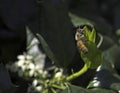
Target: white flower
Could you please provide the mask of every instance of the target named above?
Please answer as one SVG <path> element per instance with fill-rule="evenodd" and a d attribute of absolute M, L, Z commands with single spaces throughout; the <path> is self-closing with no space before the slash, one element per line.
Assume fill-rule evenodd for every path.
<path fill-rule="evenodd" d="M 34 79 L 36 80 L 33 80 L 32 84 L 34 87 L 37 86 L 38 82 L 38 80 Z"/>
<path fill-rule="evenodd" d="M 56 73 L 54 77 L 57 78 L 61 77 L 63 74 L 63 69 L 59 68 L 59 72 Z"/>
<path fill-rule="evenodd" d="M 61 77 L 63 73 L 62 72 L 58 72 L 55 74 L 55 78 L 57 78 Z"/>
<path fill-rule="evenodd" d="M 23 55 L 19 55 L 17 58 L 20 60 L 25 60 L 25 56 Z"/>
<path fill-rule="evenodd" d="M 30 60 L 25 60 L 26 65 L 27 64 L 32 63 Z"/>
<path fill-rule="evenodd" d="M 47 75 L 49 73 L 46 71 L 44 71 L 44 75 Z"/>
<path fill-rule="evenodd" d="M 29 65 L 29 69 L 31 69 L 31 70 L 35 68 L 35 64 L 31 63 Z"/>
<path fill-rule="evenodd" d="M 29 76 L 32 77 L 33 76 L 35 71 L 34 70 L 30 70 L 29 72 Z"/>
<path fill-rule="evenodd" d="M 41 70 L 40 68 L 38 71 L 39 74 L 42 74 L 43 72 L 42 68 Z"/>
<path fill-rule="evenodd" d="M 36 89 L 37 91 L 41 91 L 42 90 L 42 86 L 37 86 Z"/>
<path fill-rule="evenodd" d="M 24 71 L 27 69 L 25 65 L 23 65 L 22 67 L 21 65 L 21 70 Z"/>
<path fill-rule="evenodd" d="M 37 70 L 39 70 L 41 67 L 38 65 L 36 65 L 35 68 Z"/>
<path fill-rule="evenodd" d="M 21 60 L 17 61 L 16 65 L 19 67 L 22 67 L 24 65 L 25 61 L 24 60 Z"/>

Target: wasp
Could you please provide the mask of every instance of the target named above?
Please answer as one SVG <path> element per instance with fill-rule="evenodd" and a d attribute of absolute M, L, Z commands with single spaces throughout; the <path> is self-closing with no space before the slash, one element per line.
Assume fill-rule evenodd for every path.
<path fill-rule="evenodd" d="M 84 29 L 80 29 L 82 28 L 80 26 L 76 28 L 75 39 L 77 41 L 77 45 L 79 52 L 85 53 L 84 54 L 88 52 L 88 49 L 85 44 L 87 41 L 87 40 L 84 35 Z"/>

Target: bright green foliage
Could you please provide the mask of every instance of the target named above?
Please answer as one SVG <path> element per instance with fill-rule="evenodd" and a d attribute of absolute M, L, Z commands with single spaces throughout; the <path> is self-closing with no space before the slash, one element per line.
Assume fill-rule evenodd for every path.
<path fill-rule="evenodd" d="M 88 49 L 88 53 L 85 54 L 81 53 L 81 56 L 83 60 L 85 63 L 86 64 L 88 65 L 88 68 L 96 68 L 101 64 L 102 60 L 102 53 L 101 52 L 97 47 L 95 43 L 96 37 L 96 32 L 94 28 L 93 27 L 91 32 L 86 26 L 83 28 L 85 32 L 84 35 L 87 40 L 88 40 L 85 44 Z"/>
<path fill-rule="evenodd" d="M 96 32 L 94 28 L 92 26 L 92 31 L 90 31 L 86 26 L 83 28 L 85 32 L 84 35 L 86 39 L 94 43 L 95 43 L 96 39 Z"/>
<path fill-rule="evenodd" d="M 89 30 L 86 26 L 83 28 L 85 32 L 84 35 L 87 40 L 88 40 L 85 44 L 88 49 L 88 52 L 86 53 L 82 53 L 81 51 L 81 57 L 83 60 L 85 64 L 84 65 L 82 69 L 75 73 L 69 76 L 68 76 L 66 80 L 69 81 L 80 76 L 85 73 L 88 69 L 89 68 L 93 69 L 96 68 L 101 64 L 102 60 L 102 53 L 101 52 L 97 47 L 95 43 L 96 37 L 96 33 L 94 27 L 91 32 L 90 30 L 89 32 Z"/>
<path fill-rule="evenodd" d="M 88 53 L 85 54 L 81 53 L 81 56 L 83 60 L 85 63 L 86 64 L 88 65 L 88 68 L 96 68 L 101 64 L 102 60 L 102 54 L 100 50 L 99 50 L 95 44 L 96 43 L 93 43 L 89 41 L 89 42 L 86 43 L 86 45 L 88 49 Z"/>
<path fill-rule="evenodd" d="M 88 64 L 85 64 L 83 68 L 79 71 L 71 75 L 66 78 L 67 81 L 73 80 L 73 79 L 78 77 L 83 74 L 88 70 Z"/>

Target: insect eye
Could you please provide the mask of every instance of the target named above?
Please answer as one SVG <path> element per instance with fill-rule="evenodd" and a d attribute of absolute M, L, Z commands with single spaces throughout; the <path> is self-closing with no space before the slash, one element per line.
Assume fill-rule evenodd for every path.
<path fill-rule="evenodd" d="M 80 33 L 83 34 L 84 34 L 84 30 L 82 29 L 80 29 Z"/>

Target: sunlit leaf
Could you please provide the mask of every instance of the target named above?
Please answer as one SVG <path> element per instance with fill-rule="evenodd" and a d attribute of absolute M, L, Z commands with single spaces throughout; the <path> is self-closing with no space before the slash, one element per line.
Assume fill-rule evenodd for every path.
<path fill-rule="evenodd" d="M 83 60 L 85 63 L 86 64 L 88 64 L 88 67 L 91 68 L 96 68 L 101 64 L 102 60 L 102 53 L 101 52 L 94 43 L 90 42 L 89 42 L 87 43 L 86 44 L 86 45 L 88 49 L 88 53 L 85 54 L 81 53 L 81 56 Z"/>
<path fill-rule="evenodd" d="M 93 28 L 91 33 L 90 36 L 90 42 L 91 40 L 94 44 L 96 40 L 96 32 L 94 28 Z"/>
<path fill-rule="evenodd" d="M 83 28 L 85 32 L 84 33 L 85 38 L 88 40 L 85 44 L 88 49 L 88 53 L 85 53 L 85 54 L 81 52 L 81 57 L 85 63 L 86 64 L 88 65 L 88 68 L 96 68 L 101 64 L 102 60 L 102 53 L 101 52 L 97 47 L 95 43 L 96 37 L 96 32 L 94 28 L 92 27 L 91 26 L 92 30 L 91 32 L 90 29 L 89 30 L 87 26 L 83 26 L 85 27 Z"/>
<path fill-rule="evenodd" d="M 86 47 L 88 51 L 86 52 L 88 53 L 85 53 L 81 51 L 80 52 L 81 58 L 83 59 L 84 63 L 84 65 L 82 69 L 81 69 L 77 72 L 67 77 L 68 82 L 69 81 L 80 76 L 85 73 L 88 69 L 88 68 L 95 69 L 96 68 L 101 64 L 102 60 L 102 53 L 101 52 L 97 47 L 95 43 L 96 37 L 96 33 L 94 29 L 92 27 L 92 31 L 90 31 L 87 27 L 86 25 L 84 28 L 83 28 L 85 32 L 84 31 L 84 35 L 87 40 L 86 42 L 83 42 L 84 46 L 82 48 Z M 82 46 L 81 44 L 80 46 Z"/>
<path fill-rule="evenodd" d="M 92 30 L 91 32 L 86 26 L 83 28 L 85 32 L 84 35 L 86 39 L 94 43 L 95 43 L 96 39 L 96 32 L 94 28 L 92 27 L 91 26 Z"/>

